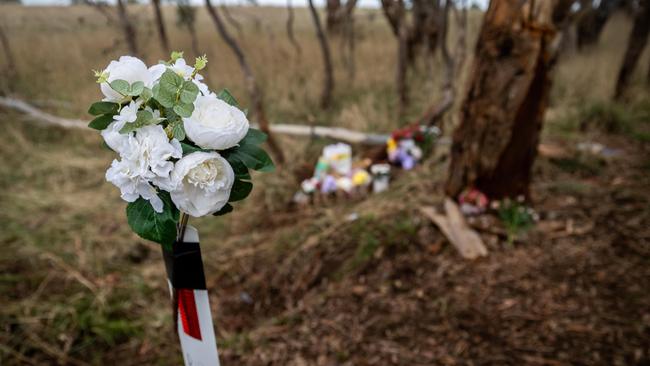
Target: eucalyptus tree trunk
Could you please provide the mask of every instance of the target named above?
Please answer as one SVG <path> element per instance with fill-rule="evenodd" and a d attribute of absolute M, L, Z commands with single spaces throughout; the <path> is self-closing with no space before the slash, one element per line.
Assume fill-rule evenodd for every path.
<path fill-rule="evenodd" d="M 13 88 L 13 85 L 17 72 L 15 59 L 10 45 L 8 37 L 6 35 L 2 26 L 0 26 L 0 44 L 2 48 L 7 64 L 7 87 L 10 92 Z"/>
<path fill-rule="evenodd" d="M 293 27 L 294 23 L 294 10 L 292 5 L 291 0 L 287 0 L 287 7 L 288 15 L 286 25 L 287 36 L 290 42 L 295 50 L 299 58 L 302 52 L 300 45 L 295 38 Z"/>
<path fill-rule="evenodd" d="M 627 47 L 618 76 L 614 95 L 615 99 L 619 100 L 623 98 L 627 87 L 629 83 L 629 78 L 633 73 L 646 45 L 650 28 L 650 0 L 641 0 L 640 6 L 635 15 L 633 27 L 628 39 Z M 650 78 L 650 73 L 648 77 Z"/>
<path fill-rule="evenodd" d="M 313 0 L 308 0 L 310 10 L 313 20 L 320 46 L 324 65 L 324 78 L 320 104 L 322 109 L 328 109 L 331 103 L 332 93 L 334 86 L 333 68 L 332 65 L 330 50 L 327 38 L 323 30 L 318 13 L 313 4 Z"/>
<path fill-rule="evenodd" d="M 275 157 L 276 162 L 280 164 L 284 162 L 284 155 L 274 138 L 269 127 L 269 122 L 266 116 L 263 101 L 264 96 L 262 91 L 259 87 L 257 83 L 251 68 L 241 48 L 237 42 L 230 34 L 227 30 L 219 14 L 217 9 L 213 7 L 210 0 L 206 0 L 206 6 L 209 14 L 219 34 L 235 55 L 242 71 L 244 75 L 245 83 L 251 102 L 254 115 L 258 122 L 261 130 L 265 132 L 268 136 L 268 143 L 271 150 Z"/>
<path fill-rule="evenodd" d="M 126 0 L 117 0 L 117 5 L 120 22 L 124 35 L 126 41 L 130 52 L 132 56 L 139 56 L 135 29 L 128 16 L 124 2 Z"/>
<path fill-rule="evenodd" d="M 158 33 L 161 45 L 166 54 L 170 54 L 170 48 L 165 26 L 164 24 L 162 12 L 160 6 L 160 0 L 152 0 L 152 2 L 154 9 Z"/>
<path fill-rule="evenodd" d="M 529 187 L 531 180 L 531 170 L 536 154 L 544 114 L 552 81 L 552 73 L 557 56 L 558 37 L 562 34 L 557 28 L 565 19 L 573 2 L 568 0 L 525 1 L 517 0 L 492 0 L 485 16 L 477 44 L 468 87 L 460 114 L 460 124 L 454 133 L 449 172 L 446 188 L 447 193 L 454 198 L 466 188 L 476 188 L 491 198 L 512 197 L 522 195 L 529 197 Z"/>

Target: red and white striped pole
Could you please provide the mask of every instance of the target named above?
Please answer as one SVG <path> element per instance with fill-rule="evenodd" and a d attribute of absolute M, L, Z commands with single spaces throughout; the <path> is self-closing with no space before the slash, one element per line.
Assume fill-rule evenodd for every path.
<path fill-rule="evenodd" d="M 162 250 L 167 273 L 168 281 L 174 302 L 174 315 L 176 316 L 177 330 L 183 354 L 185 366 L 220 366 L 213 324 L 200 249 L 198 232 L 194 227 L 186 226 L 182 242 L 175 242 L 172 247 L 172 251 Z"/>

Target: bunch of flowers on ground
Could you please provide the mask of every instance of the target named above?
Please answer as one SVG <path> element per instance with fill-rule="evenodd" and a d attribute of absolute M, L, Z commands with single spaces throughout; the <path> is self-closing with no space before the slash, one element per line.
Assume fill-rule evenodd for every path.
<path fill-rule="evenodd" d="M 265 134 L 250 127 L 246 115 L 239 107 L 234 97 L 225 89 L 218 93 L 210 91 L 199 72 L 208 64 L 205 57 L 197 58 L 193 66 L 188 65 L 181 52 L 173 52 L 171 60 L 149 67 L 137 57 L 125 56 L 111 62 L 103 71 L 95 72 L 105 99 L 90 106 L 89 113 L 95 117 L 88 126 L 100 131 L 106 145 L 120 156 L 112 162 L 106 173 L 106 179 L 120 189 L 121 196 L 128 204 L 126 212 L 129 225 L 140 236 L 169 247 L 177 237 L 180 213 L 195 217 L 226 214 L 234 209 L 229 203 L 247 198 L 252 189 L 250 170 L 270 171 L 275 168 L 267 153 L 259 145 L 267 139 Z"/>

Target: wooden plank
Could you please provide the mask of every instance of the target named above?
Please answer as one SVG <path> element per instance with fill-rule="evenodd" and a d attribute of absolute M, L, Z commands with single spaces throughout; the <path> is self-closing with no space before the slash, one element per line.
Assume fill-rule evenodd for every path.
<path fill-rule="evenodd" d="M 438 213 L 436 209 L 430 206 L 420 208 L 421 213 L 431 220 L 441 231 L 458 251 L 463 258 L 468 259 L 474 259 L 488 255 L 487 249 L 481 239 L 477 232 L 472 229 L 467 223 L 461 211 L 453 200 L 447 198 L 444 203 L 446 214 Z"/>

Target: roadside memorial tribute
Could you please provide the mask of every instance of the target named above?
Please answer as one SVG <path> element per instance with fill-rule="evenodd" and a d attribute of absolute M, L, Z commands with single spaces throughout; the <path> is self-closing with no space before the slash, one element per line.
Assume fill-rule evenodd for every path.
<path fill-rule="evenodd" d="M 344 143 L 337 143 L 325 146 L 314 167 L 313 175 L 301 182 L 300 189 L 293 197 L 293 202 L 300 204 L 317 203 L 331 196 L 347 198 L 366 196 L 369 192 L 378 193 L 388 190 L 390 181 L 392 167 L 407 171 L 415 168 L 430 151 L 436 138 L 440 135 L 440 130 L 436 126 L 431 127 L 414 124 L 394 131 L 388 138 L 385 145 L 385 152 L 380 159 L 363 158 L 354 160 L 351 146 Z"/>
<path fill-rule="evenodd" d="M 187 224 L 189 217 L 220 216 L 233 211 L 232 202 L 244 200 L 254 188 L 249 170 L 268 172 L 275 169 L 271 159 L 259 145 L 265 141 L 266 134 L 249 127 L 249 121 L 233 96 L 225 89 L 217 93 L 210 91 L 199 72 L 207 66 L 207 57 L 197 57 L 193 66 L 187 63 L 181 52 L 173 52 L 170 60 L 149 67 L 137 57 L 123 56 L 95 74 L 104 98 L 90 106 L 89 113 L 95 117 L 88 126 L 100 131 L 106 146 L 118 154 L 106 172 L 106 180 L 119 188 L 122 199 L 127 202 L 126 213 L 128 223 L 132 230 L 142 238 L 161 244 L 174 308 L 174 319 L 186 365 L 219 365 L 216 343 L 210 310 L 197 230 Z"/>

